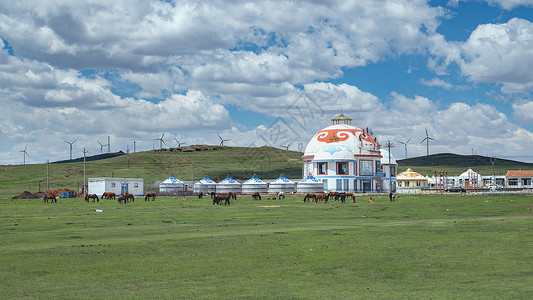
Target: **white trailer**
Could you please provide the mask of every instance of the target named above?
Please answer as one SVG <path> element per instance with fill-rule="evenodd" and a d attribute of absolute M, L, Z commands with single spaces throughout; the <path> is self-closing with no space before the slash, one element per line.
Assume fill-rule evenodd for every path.
<path fill-rule="evenodd" d="M 126 193 L 132 194 L 136 196 L 140 196 L 144 195 L 144 184 L 142 178 L 114 178 L 102 177 L 98 178 L 88 178 L 88 194 L 95 194 L 100 197 L 104 192 L 112 192 L 118 195 Z"/>

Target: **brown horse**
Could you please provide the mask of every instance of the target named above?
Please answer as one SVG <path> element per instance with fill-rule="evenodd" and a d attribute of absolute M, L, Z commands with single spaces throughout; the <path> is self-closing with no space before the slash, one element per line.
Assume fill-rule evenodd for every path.
<path fill-rule="evenodd" d="M 152 192 L 150 192 L 146 194 L 145 197 L 145 201 L 148 201 L 151 197 L 152 201 L 155 201 L 156 195 L 156 194 Z"/>
<path fill-rule="evenodd" d="M 228 195 L 231 199 L 236 200 L 237 198 L 237 194 L 234 192 L 228 192 Z"/>
<path fill-rule="evenodd" d="M 118 200 L 118 202 L 122 204 L 123 202 L 126 203 L 125 198 L 125 196 L 123 195 L 119 195 Z"/>
<path fill-rule="evenodd" d="M 257 192 L 256 192 L 252 194 L 252 199 L 255 200 L 261 200 L 261 195 Z"/>
<path fill-rule="evenodd" d="M 203 193 L 201 190 L 198 194 L 198 198 L 201 199 L 203 198 Z"/>
<path fill-rule="evenodd" d="M 312 199 L 316 201 L 316 196 L 317 198 L 316 194 L 311 193 L 307 193 L 309 194 L 305 194 L 307 195 L 305 196 L 303 201 L 306 202 L 311 202 L 311 198 Z"/>
<path fill-rule="evenodd" d="M 347 197 L 351 197 L 354 204 L 355 202 L 356 204 L 355 195 L 353 193 L 346 193 L 345 196 Z"/>
<path fill-rule="evenodd" d="M 98 203 L 99 201 L 99 197 L 95 194 L 87 194 L 85 197 L 85 201 L 88 202 L 89 202 L 89 199 L 92 199 L 92 202 L 95 202 L 95 199 Z"/>
<path fill-rule="evenodd" d="M 48 193 L 43 196 L 43 202 L 48 203 L 49 199 L 50 201 L 50 203 L 57 203 L 57 199 L 54 194 L 53 194 Z"/>
<path fill-rule="evenodd" d="M 230 205 L 230 196 L 228 195 L 216 195 L 213 199 L 213 205 L 217 204 L 220 205 L 222 204 L 222 201 L 224 201 L 224 205 Z"/>
<path fill-rule="evenodd" d="M 322 202 L 327 203 L 329 199 L 329 195 L 327 194 L 318 194 L 315 202 L 318 203 L 318 202 Z"/>
<path fill-rule="evenodd" d="M 116 194 L 112 192 L 104 192 L 101 197 L 101 199 L 115 199 Z"/>
<path fill-rule="evenodd" d="M 130 202 L 128 201 L 134 202 L 134 195 L 127 193 L 124 194 L 125 200 L 125 202 Z"/>

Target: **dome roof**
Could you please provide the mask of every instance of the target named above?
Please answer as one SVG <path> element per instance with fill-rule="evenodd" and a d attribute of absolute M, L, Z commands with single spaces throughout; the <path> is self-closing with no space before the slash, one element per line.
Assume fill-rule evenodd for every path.
<path fill-rule="evenodd" d="M 196 183 L 201 184 L 216 184 L 216 182 L 215 182 L 209 178 L 206 177 L 202 179 L 198 182 Z"/>
<path fill-rule="evenodd" d="M 460 176 L 461 177 L 471 177 L 475 176 L 482 177 L 479 175 L 480 174 L 476 172 L 471 169 L 466 170 L 468 171 L 463 172 Z"/>
<path fill-rule="evenodd" d="M 170 177 L 165 180 L 160 183 L 162 184 L 182 184 L 182 180 L 181 182 L 180 180 L 176 178 L 171 176 L 172 177 Z"/>
<path fill-rule="evenodd" d="M 293 182 L 287 178 L 283 176 L 278 177 L 277 179 L 270 183 L 273 184 L 294 184 L 294 182 Z"/>
<path fill-rule="evenodd" d="M 313 137 L 309 142 L 305 150 L 304 156 L 313 156 L 323 147 L 331 143 L 338 143 L 348 147 L 354 154 L 373 155 L 379 155 L 379 151 L 377 141 L 367 132 L 357 127 L 347 124 L 334 124 L 323 129 L 313 136 Z"/>
<path fill-rule="evenodd" d="M 322 182 L 313 176 L 310 176 L 306 177 L 299 182 L 301 183 L 319 183 L 321 184 Z"/>
<path fill-rule="evenodd" d="M 340 143 L 331 143 L 322 147 L 314 156 L 313 160 L 354 160 L 354 154 L 349 147 Z"/>
<path fill-rule="evenodd" d="M 233 179 L 234 178 L 229 177 L 219 182 L 219 184 L 226 185 L 240 185 L 240 183 Z"/>
<path fill-rule="evenodd" d="M 381 161 L 381 165 L 389 165 L 389 154 L 390 156 L 390 164 L 392 165 L 396 165 L 397 163 L 393 155 L 388 152 L 388 151 L 384 149 L 380 149 L 380 153 L 382 156 Z"/>
<path fill-rule="evenodd" d="M 244 184 L 264 184 L 266 183 L 262 180 L 254 176 L 254 177 L 251 178 L 243 183 Z"/>
<path fill-rule="evenodd" d="M 399 180 L 426 180 L 428 179 L 424 176 L 416 172 L 412 171 L 412 169 L 408 168 L 406 171 L 396 175 L 398 181 Z"/>

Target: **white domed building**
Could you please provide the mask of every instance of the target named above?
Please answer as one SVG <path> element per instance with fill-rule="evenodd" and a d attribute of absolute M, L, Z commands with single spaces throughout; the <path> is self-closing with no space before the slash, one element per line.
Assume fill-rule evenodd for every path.
<path fill-rule="evenodd" d="M 324 183 L 324 191 L 351 192 L 390 192 L 389 184 L 385 185 L 384 181 L 390 179 L 385 174 L 381 166 L 383 157 L 381 150 L 376 138 L 370 130 L 364 130 L 351 125 L 351 119 L 342 114 L 342 109 L 341 114 L 332 119 L 333 125 L 326 127 L 313 136 L 306 147 L 303 157 L 303 177 L 313 176 Z M 395 177 L 396 169 L 395 167 L 388 171 L 393 171 Z M 388 154 L 386 160 L 388 164 Z"/>

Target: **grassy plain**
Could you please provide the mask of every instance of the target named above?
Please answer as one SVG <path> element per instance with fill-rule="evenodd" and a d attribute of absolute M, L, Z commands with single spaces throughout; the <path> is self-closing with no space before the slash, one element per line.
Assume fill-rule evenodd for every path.
<path fill-rule="evenodd" d="M 230 206 L 212 206 L 209 199 L 161 197 L 150 203 L 138 198 L 135 203 L 122 205 L 114 201 L 87 203 L 80 199 L 59 199 L 58 204 L 46 204 L 39 200 L 14 200 L 0 196 L 0 294 L 2 299 L 105 299 L 414 299 L 530 299 L 533 293 L 533 198 L 526 196 L 488 196 L 424 195 L 402 196 L 393 204 L 384 196 L 378 195 L 374 204 L 367 203 L 368 196 L 357 197 L 357 203 L 342 203 L 331 201 L 327 204 L 303 203 L 301 197 L 288 197 L 284 200 L 254 200 L 243 196 Z"/>

